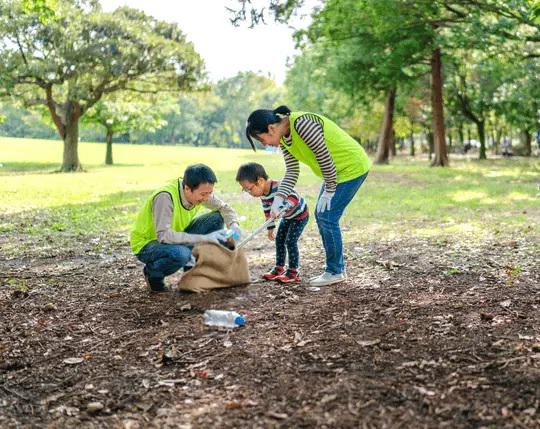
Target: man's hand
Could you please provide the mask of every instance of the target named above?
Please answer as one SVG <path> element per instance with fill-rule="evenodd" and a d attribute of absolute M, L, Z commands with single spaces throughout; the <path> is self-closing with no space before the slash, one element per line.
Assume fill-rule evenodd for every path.
<path fill-rule="evenodd" d="M 268 229 L 270 230 L 267 230 L 267 234 L 268 238 L 270 241 L 274 241 L 275 237 L 274 232 L 276 230 L 272 229 Z"/>
<path fill-rule="evenodd" d="M 215 244 L 220 244 L 224 242 L 226 242 L 227 238 L 226 230 L 222 229 L 210 233 L 208 234 L 202 235 L 203 241 L 217 243 Z"/>
<path fill-rule="evenodd" d="M 336 192 L 332 192 L 324 191 L 320 196 L 317 202 L 316 209 L 316 213 L 321 213 L 327 210 L 331 210 L 331 201 Z"/>
<path fill-rule="evenodd" d="M 284 198 L 278 195 L 277 195 L 274 198 L 270 211 L 270 217 L 275 218 L 279 215 L 280 211 L 282 209 Z"/>

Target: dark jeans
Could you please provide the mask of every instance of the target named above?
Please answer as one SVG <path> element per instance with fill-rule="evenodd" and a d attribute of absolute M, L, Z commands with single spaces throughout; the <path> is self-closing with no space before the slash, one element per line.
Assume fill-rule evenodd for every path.
<path fill-rule="evenodd" d="M 316 220 L 323 244 L 326 256 L 326 266 L 325 271 L 334 274 L 338 274 L 344 272 L 345 268 L 345 264 L 343 256 L 343 248 L 341 231 L 339 225 L 339 221 L 345 209 L 362 185 L 368 174 L 368 172 L 358 178 L 338 184 L 336 190 L 335 194 L 331 201 L 331 209 L 323 212 L 315 214 Z M 325 189 L 322 185 L 319 197 Z"/>
<path fill-rule="evenodd" d="M 192 245 L 174 244 L 164 244 L 154 240 L 145 245 L 141 251 L 136 255 L 139 260 L 146 264 L 144 270 L 149 277 L 155 279 L 161 279 L 174 273 L 186 265 L 191 258 Z M 184 232 L 194 234 L 206 234 L 224 228 L 224 223 L 223 218 L 219 212 L 210 212 L 194 218 Z"/>
<path fill-rule="evenodd" d="M 298 269 L 299 265 L 299 256 L 298 241 L 309 219 L 309 215 L 298 221 L 294 219 L 282 219 L 280 222 L 275 239 L 276 245 L 276 266 L 284 266 L 287 254 L 288 252 L 288 267 L 294 269 Z"/>

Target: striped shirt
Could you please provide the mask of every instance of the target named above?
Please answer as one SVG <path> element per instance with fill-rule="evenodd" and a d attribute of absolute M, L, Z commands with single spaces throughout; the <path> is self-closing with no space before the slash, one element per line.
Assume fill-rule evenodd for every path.
<path fill-rule="evenodd" d="M 285 219 L 294 219 L 299 221 L 305 218 L 309 213 L 307 205 L 303 197 L 301 197 L 293 188 L 286 200 L 291 204 L 291 209 L 286 211 L 283 217 Z M 269 193 L 260 197 L 264 213 L 266 219 L 270 219 L 270 212 L 272 204 L 280 186 L 280 182 L 272 179 Z M 271 223 L 268 227 L 269 230 L 275 228 L 275 223 Z"/>
<path fill-rule="evenodd" d="M 304 114 L 296 119 L 293 125 L 298 134 L 315 155 L 325 182 L 325 190 L 329 192 L 335 192 L 337 184 L 337 176 L 336 167 L 326 144 L 323 129 L 322 119 L 318 116 L 313 114 Z M 299 161 L 291 154 L 287 150 L 282 144 L 281 146 L 286 166 L 286 173 L 280 184 L 279 194 L 284 196 L 289 194 L 293 189 L 297 182 L 299 175 Z M 285 142 L 289 145 L 293 144 L 291 134 L 288 135 L 284 137 Z"/>

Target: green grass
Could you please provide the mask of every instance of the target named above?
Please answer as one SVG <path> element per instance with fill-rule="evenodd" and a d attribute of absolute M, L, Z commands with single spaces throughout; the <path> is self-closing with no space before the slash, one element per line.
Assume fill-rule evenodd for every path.
<path fill-rule="evenodd" d="M 104 166 L 105 144 L 80 143 L 79 156 L 86 171 L 82 173 L 57 173 L 62 157 L 62 142 L 51 141 L 0 138 L 0 233 L 16 232 L 43 237 L 49 234 L 84 235 L 91 234 L 127 233 L 139 208 L 149 193 L 169 179 L 181 175 L 187 165 L 197 162 L 206 163 L 214 169 L 219 179 L 215 192 L 230 203 L 244 216 L 243 227 L 249 230 L 260 224 L 263 219 L 258 201 L 241 192 L 234 180 L 237 167 L 243 162 L 256 161 L 264 164 L 272 178 L 281 178 L 284 171 L 281 155 L 243 150 L 173 146 L 129 145 L 115 145 L 113 151 L 116 165 Z M 452 236 L 483 237 L 487 235 L 513 233 L 539 234 L 540 204 L 539 190 L 540 162 L 537 158 L 523 159 L 476 161 L 452 159 L 452 168 L 429 168 L 426 158 L 417 161 L 398 156 L 389 166 L 375 166 L 362 189 L 348 209 L 342 222 L 351 238 L 370 240 L 400 236 Z M 312 207 L 321 182 L 306 167 L 302 167 L 300 180 L 297 187 Z"/>

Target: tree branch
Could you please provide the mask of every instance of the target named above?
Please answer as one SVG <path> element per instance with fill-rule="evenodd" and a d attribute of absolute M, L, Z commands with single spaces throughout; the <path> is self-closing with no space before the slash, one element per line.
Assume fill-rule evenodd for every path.
<path fill-rule="evenodd" d="M 29 65 L 21 45 L 18 34 L 16 34 L 16 41 L 20 52 L 23 60 L 26 66 L 28 67 Z"/>
<path fill-rule="evenodd" d="M 52 119 L 58 131 L 61 138 L 64 139 L 65 137 L 65 127 L 59 115 L 57 114 L 56 109 L 57 104 L 54 100 L 52 96 L 52 87 L 50 84 L 46 89 L 46 104 L 49 110 Z"/>

